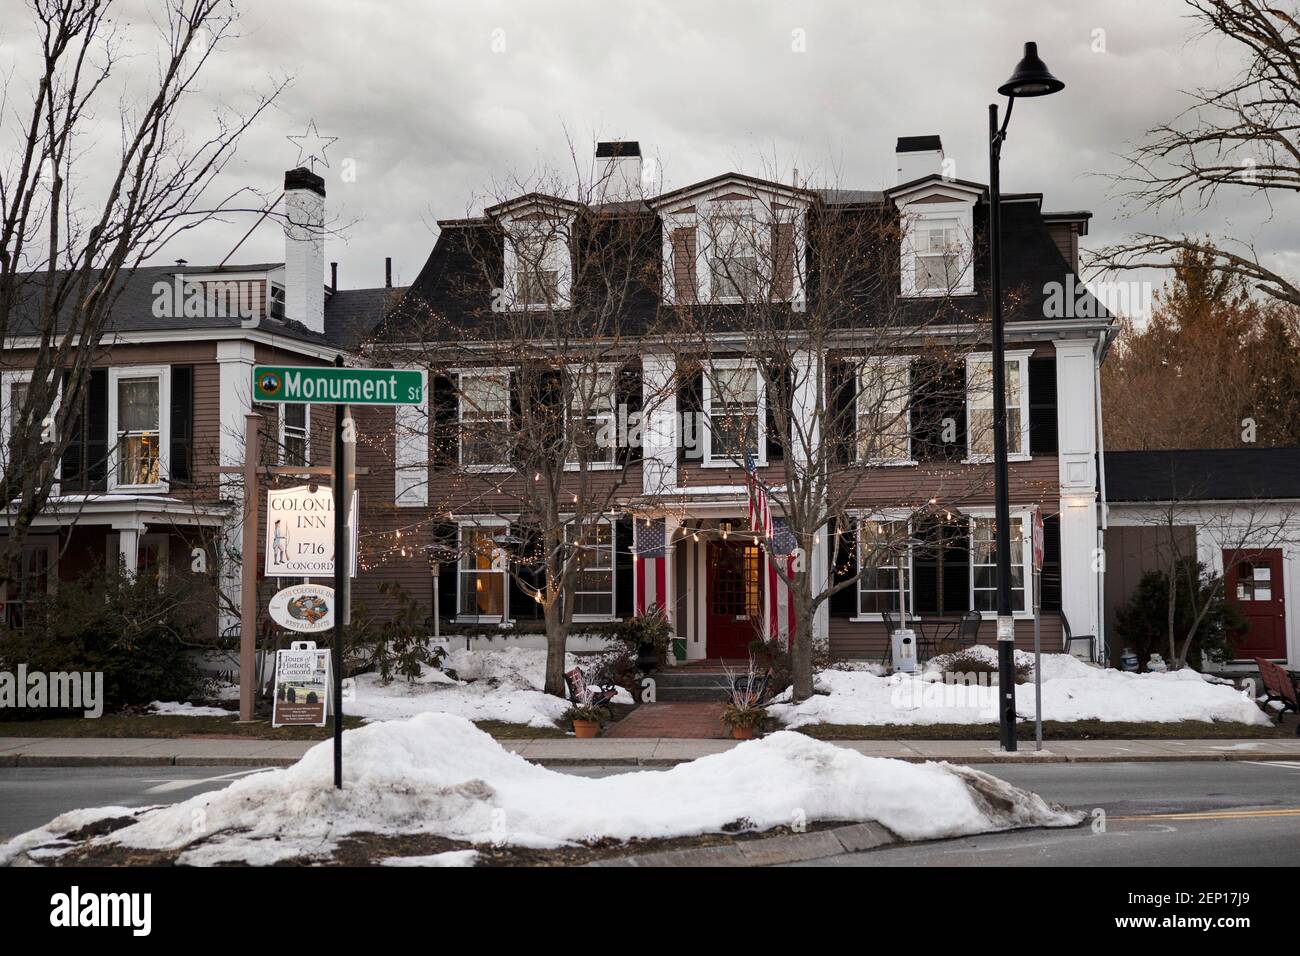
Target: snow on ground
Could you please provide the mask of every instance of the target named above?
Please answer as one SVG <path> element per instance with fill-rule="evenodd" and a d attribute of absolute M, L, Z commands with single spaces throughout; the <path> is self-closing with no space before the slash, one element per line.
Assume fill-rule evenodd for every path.
<path fill-rule="evenodd" d="M 237 717 L 238 713 L 224 708 L 218 707 L 197 705 L 186 702 L 169 702 L 155 701 L 150 704 L 150 714 L 159 716 L 218 717 Z"/>
<path fill-rule="evenodd" d="M 437 669 L 424 667 L 420 678 L 412 685 L 399 676 L 385 687 L 377 674 L 360 675 L 355 679 L 354 699 L 345 700 L 345 711 L 372 720 L 401 719 L 428 712 L 456 714 L 475 721 L 492 720 L 551 729 L 570 707 L 568 702 L 542 692 L 545 670 L 545 649 L 508 647 L 497 650 L 450 650 L 443 664 L 462 680 L 453 680 Z M 584 658 L 572 654 L 566 655 L 566 670 L 583 665 Z M 632 704 L 632 697 L 622 688 L 615 702 Z"/>
<path fill-rule="evenodd" d="M 1041 798 L 979 771 L 940 763 L 916 764 L 868 756 L 793 732 L 782 732 L 665 770 L 622 773 L 599 779 L 568 775 L 527 762 L 460 717 L 427 712 L 409 720 L 376 723 L 344 733 L 344 790 L 332 788 L 332 742 L 317 744 L 294 766 L 256 774 L 175 805 L 131 811 L 115 808 L 66 815 L 0 848 L 0 857 L 56 839 L 94 819 L 132 813 L 138 821 L 95 841 L 156 851 L 182 849 L 179 863 L 207 865 L 225 861 L 276 862 L 294 855 L 325 856 L 349 833 L 432 834 L 467 842 L 549 847 L 595 839 L 667 838 L 717 832 L 741 819 L 758 831 L 797 821 L 878 821 L 905 839 L 929 839 L 1032 826 L 1070 826 L 1083 816 L 1048 806 Z"/>
<path fill-rule="evenodd" d="M 1132 673 L 1094 667 L 1065 654 L 1043 654 L 1042 707 L 1044 720 L 1130 722 L 1222 721 L 1265 726 L 1269 720 L 1247 693 L 1208 679 L 1189 669 L 1167 673 Z M 800 704 L 777 703 L 769 710 L 788 727 L 819 723 L 873 725 L 912 725 L 997 723 L 996 687 L 944 684 L 936 659 L 921 674 L 881 677 L 870 673 L 827 670 L 816 674 L 816 695 Z M 1032 679 L 1016 688 L 1017 712 L 1033 718 L 1035 689 Z M 971 650 L 980 658 L 996 661 L 993 649 L 979 646 Z M 1033 655 L 1017 651 L 1017 662 L 1033 663 Z"/>
<path fill-rule="evenodd" d="M 423 856 L 388 857 L 381 860 L 379 865 L 397 867 L 468 867 L 474 865 L 478 854 L 477 850 L 458 850 Z"/>

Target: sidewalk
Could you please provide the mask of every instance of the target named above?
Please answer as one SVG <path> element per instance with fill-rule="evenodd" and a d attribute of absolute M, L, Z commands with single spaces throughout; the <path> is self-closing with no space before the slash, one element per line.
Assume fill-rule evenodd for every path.
<path fill-rule="evenodd" d="M 1036 755 L 1032 743 L 1021 743 L 1018 753 L 1004 756 L 992 741 L 928 741 L 844 740 L 831 742 L 870 756 L 897 758 L 917 763 L 932 760 L 968 764 L 1012 762 L 1050 762 L 1055 763 L 1232 760 L 1300 760 L 1300 739 L 1067 741 L 1044 742 L 1044 753 Z M 285 766 L 293 763 L 316 742 L 233 739 L 51 738 L 0 737 L 0 767 L 144 766 Z M 720 739 L 612 738 L 587 739 L 501 739 L 500 744 L 533 762 L 548 766 L 670 766 L 734 747 L 738 742 Z"/>

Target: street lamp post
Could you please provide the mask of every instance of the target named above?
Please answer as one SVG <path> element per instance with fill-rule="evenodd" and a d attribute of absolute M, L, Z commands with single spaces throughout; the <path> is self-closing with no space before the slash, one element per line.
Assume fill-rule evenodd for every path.
<path fill-rule="evenodd" d="M 1035 97 L 1059 92 L 1065 85 L 1051 74 L 1037 54 L 1036 42 L 1027 42 L 1022 58 L 1009 80 L 997 90 L 1008 98 L 1007 110 L 999 127 L 997 104 L 989 105 L 990 210 L 989 214 L 992 359 L 992 383 L 994 408 L 995 510 L 997 581 L 997 638 L 999 669 L 999 725 L 1001 748 L 1011 753 L 1017 750 L 1014 669 L 1014 622 L 1011 605 L 1010 519 L 1007 447 L 1004 341 L 1001 278 L 1000 152 L 1016 97 Z"/>

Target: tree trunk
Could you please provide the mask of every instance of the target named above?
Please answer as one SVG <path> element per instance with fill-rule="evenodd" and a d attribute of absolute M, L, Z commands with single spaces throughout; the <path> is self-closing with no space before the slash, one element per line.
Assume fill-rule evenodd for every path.
<path fill-rule="evenodd" d="M 795 617 L 796 629 L 792 639 L 792 665 L 793 695 L 795 703 L 808 699 L 813 695 L 814 683 L 812 668 L 812 623 L 809 611 L 811 603 L 806 594 L 808 578 L 806 574 L 799 577 L 796 587 L 791 588 L 791 598 L 795 603 Z"/>
<path fill-rule="evenodd" d="M 567 636 L 558 601 L 550 599 L 545 608 L 545 615 L 547 654 L 544 689 L 545 693 L 564 699 L 567 695 L 564 674 Z"/>
<path fill-rule="evenodd" d="M 1176 611 L 1177 572 L 1176 565 L 1170 568 L 1168 576 L 1169 586 L 1167 609 L 1167 629 L 1169 644 L 1169 666 L 1172 671 L 1180 668 L 1176 647 L 1175 621 Z"/>

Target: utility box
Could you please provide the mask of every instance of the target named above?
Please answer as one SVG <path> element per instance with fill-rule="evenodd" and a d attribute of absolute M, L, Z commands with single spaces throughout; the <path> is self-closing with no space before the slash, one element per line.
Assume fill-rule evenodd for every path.
<path fill-rule="evenodd" d="M 893 668 L 895 672 L 914 673 L 917 665 L 916 648 L 916 636 L 914 631 L 910 629 L 897 629 L 891 634 Z"/>

